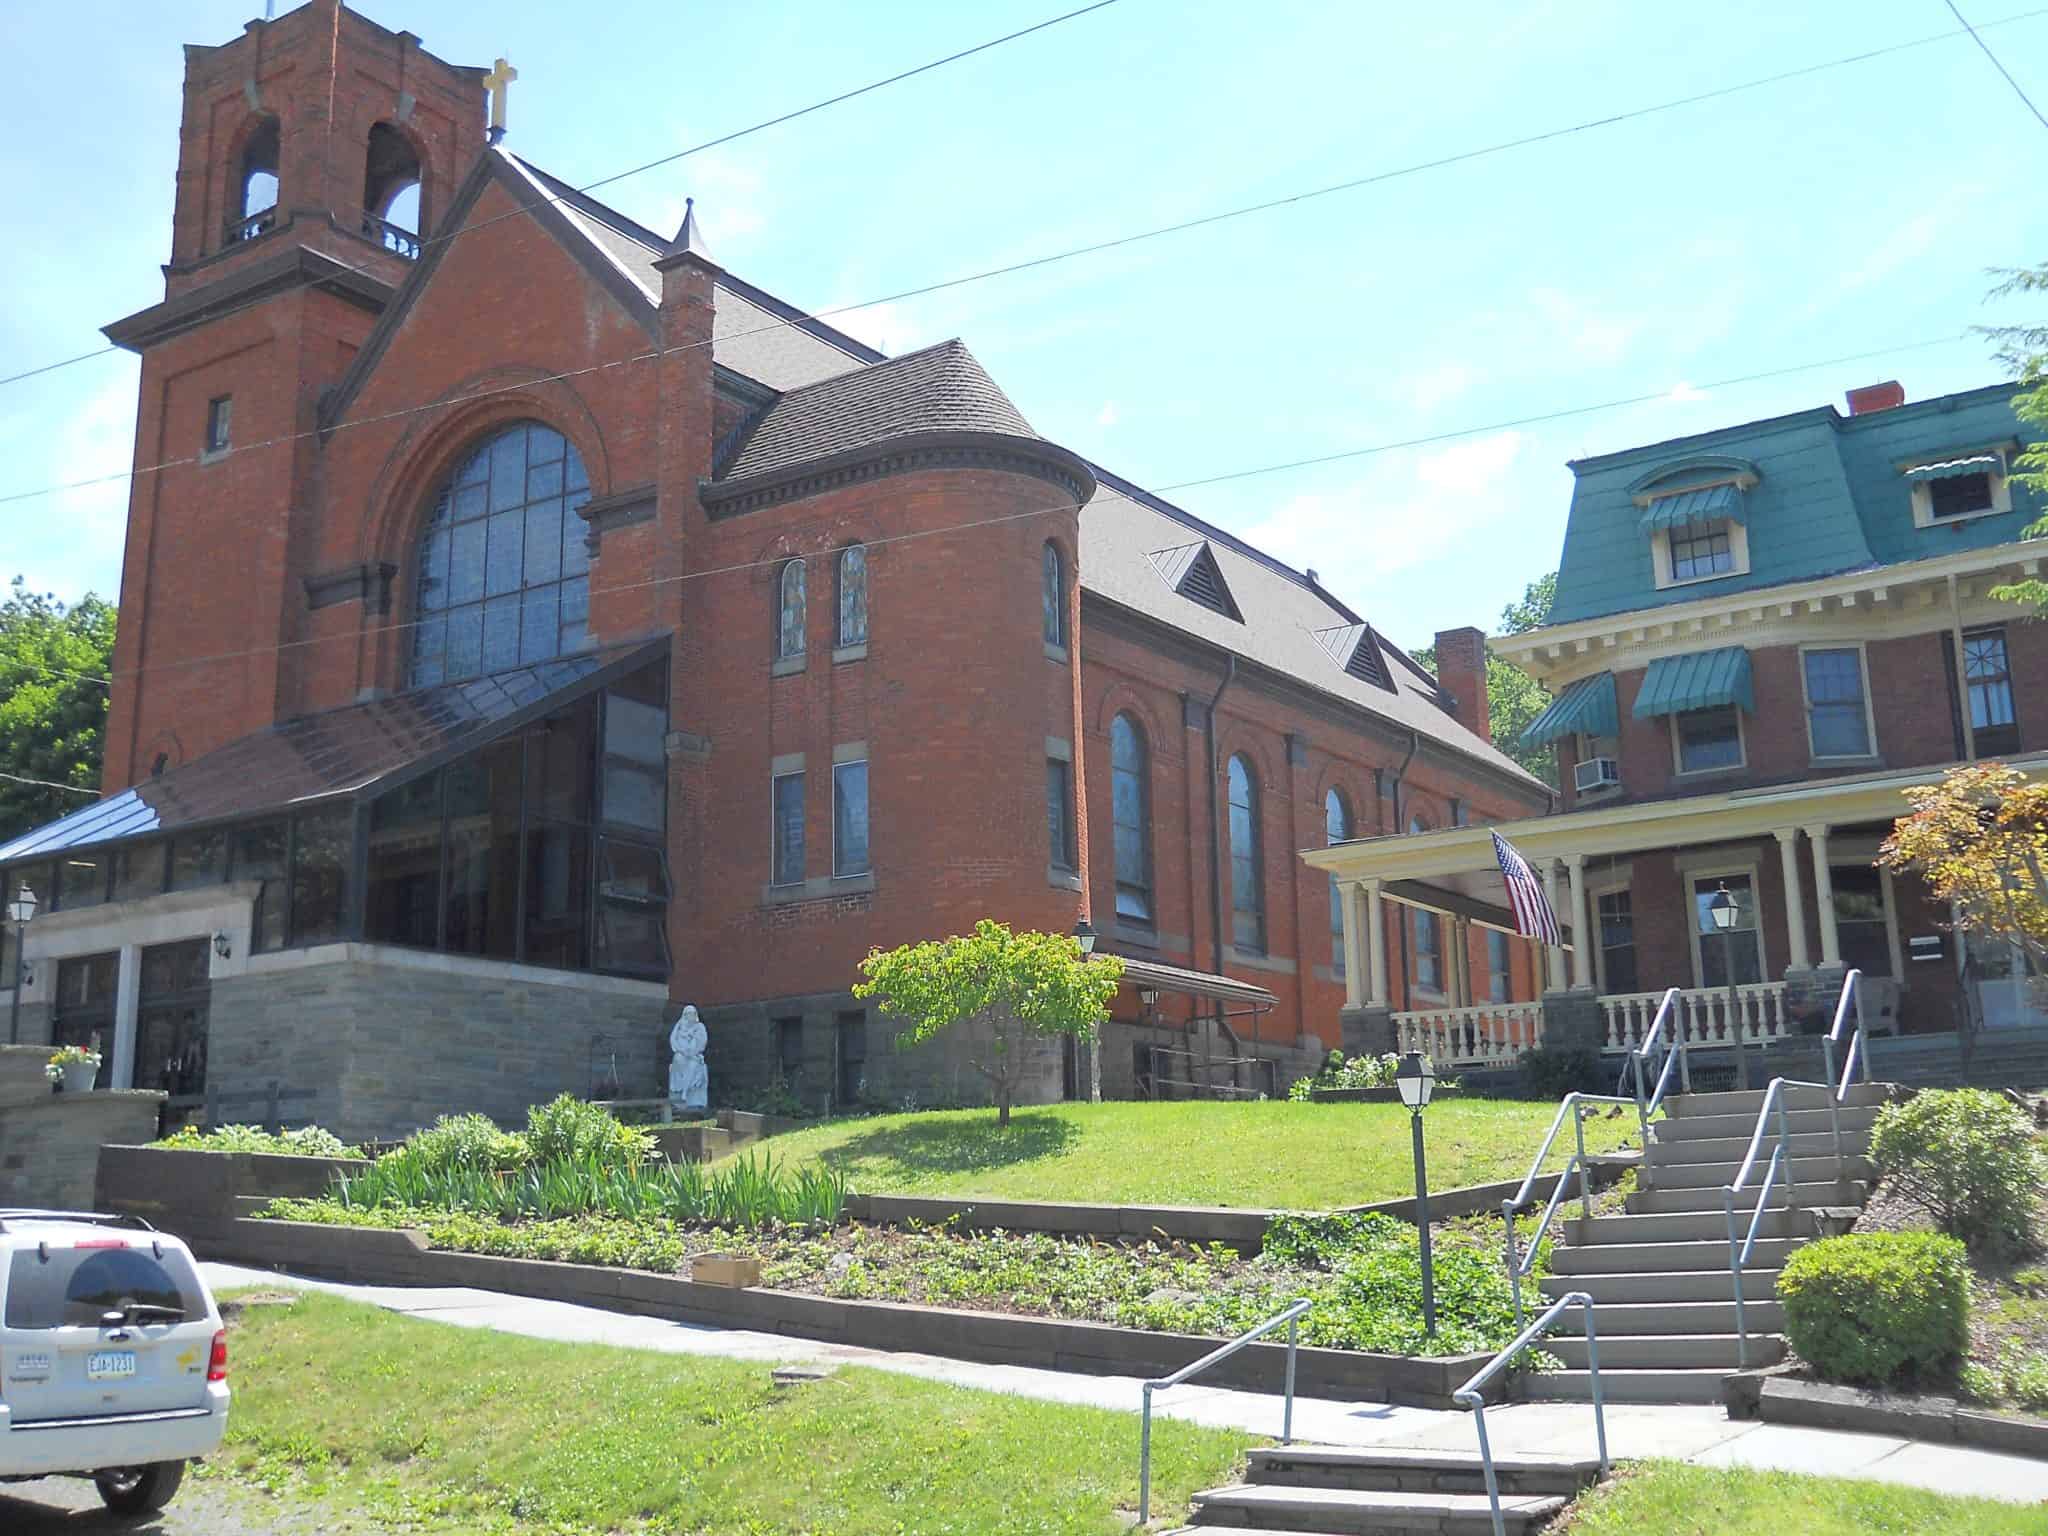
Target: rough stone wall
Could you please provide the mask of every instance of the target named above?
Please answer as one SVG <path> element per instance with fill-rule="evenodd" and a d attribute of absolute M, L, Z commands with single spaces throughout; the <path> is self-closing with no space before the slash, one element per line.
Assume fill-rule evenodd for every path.
<path fill-rule="evenodd" d="M 143 1092 L 103 1092 L 75 1095 L 54 1094 L 43 1072 L 47 1051 L 41 1046 L 0 1047 L 0 1206 L 91 1209 L 100 1146 L 109 1142 L 145 1142 L 155 1138 L 162 1095 Z"/>

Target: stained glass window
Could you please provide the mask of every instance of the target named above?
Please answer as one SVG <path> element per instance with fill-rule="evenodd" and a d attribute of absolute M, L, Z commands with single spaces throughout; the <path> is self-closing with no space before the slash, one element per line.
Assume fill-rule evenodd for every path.
<path fill-rule="evenodd" d="M 1253 953 L 1265 952 L 1264 898 L 1258 818 L 1257 786 L 1249 764 L 1243 756 L 1233 756 L 1229 763 L 1229 835 L 1232 884 L 1233 942 L 1236 948 Z"/>
<path fill-rule="evenodd" d="M 1147 750 L 1142 734 L 1129 717 L 1119 713 L 1112 722 L 1111 737 L 1113 826 L 1117 916 L 1148 926 L 1154 921 L 1149 853 L 1149 792 Z"/>
<path fill-rule="evenodd" d="M 792 559 L 783 566 L 779 584 L 777 654 L 781 660 L 805 655 L 806 599 L 806 572 L 804 559 Z"/>
<path fill-rule="evenodd" d="M 840 553 L 838 577 L 839 584 L 838 645 L 843 647 L 865 644 L 868 637 L 868 574 L 864 546 L 852 545 Z"/>
<path fill-rule="evenodd" d="M 500 671 L 584 649 L 588 644 L 588 553 L 577 509 L 589 498 L 588 477 L 577 452 L 560 433 L 537 422 L 523 422 L 498 431 L 471 450 L 435 497 L 420 546 L 411 682 L 421 686 Z"/>
<path fill-rule="evenodd" d="M 1331 847 L 1352 838 L 1353 832 L 1350 809 L 1341 791 L 1333 788 L 1326 794 L 1326 841 Z M 1332 874 L 1329 879 L 1330 924 L 1332 940 L 1332 968 L 1338 974 L 1343 974 L 1345 966 L 1343 939 L 1343 922 L 1342 899 L 1336 876 Z"/>
<path fill-rule="evenodd" d="M 1058 547 L 1048 542 L 1042 549 L 1042 602 L 1043 638 L 1046 645 L 1060 647 L 1066 644 L 1066 607 L 1065 584 L 1062 560 Z"/>

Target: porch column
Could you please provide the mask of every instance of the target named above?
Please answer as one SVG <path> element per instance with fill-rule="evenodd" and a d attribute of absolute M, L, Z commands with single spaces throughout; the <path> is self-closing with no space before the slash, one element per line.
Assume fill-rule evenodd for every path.
<path fill-rule="evenodd" d="M 1452 914 L 1449 919 L 1451 956 L 1453 962 L 1452 983 L 1454 989 L 1453 1007 L 1470 1007 L 1473 1002 L 1469 962 L 1469 932 L 1466 918 Z"/>
<path fill-rule="evenodd" d="M 1805 830 L 1811 844 L 1823 965 L 1833 966 L 1841 963 L 1839 940 L 1828 852 L 1829 827 L 1822 825 L 1808 825 Z"/>
<path fill-rule="evenodd" d="M 1363 1006 L 1366 1000 L 1365 947 L 1362 929 L 1364 918 L 1360 887 L 1357 882 L 1342 882 L 1337 888 L 1341 902 L 1342 936 L 1347 1008 L 1354 1009 Z"/>
<path fill-rule="evenodd" d="M 1364 885 L 1369 964 L 1368 1001 L 1370 1005 L 1384 1007 L 1388 1005 L 1387 968 L 1384 915 L 1380 880 L 1367 880 Z"/>
<path fill-rule="evenodd" d="M 1798 828 L 1782 828 L 1775 831 L 1781 854 L 1781 869 L 1788 928 L 1790 968 L 1797 970 L 1810 969 L 1810 954 L 1805 923 L 1803 889 L 1799 874 L 1797 855 Z"/>
<path fill-rule="evenodd" d="M 102 1042 L 101 1048 L 111 1053 L 110 1088 L 129 1089 L 133 1087 L 139 1015 L 140 946 L 131 944 L 120 948 L 117 966 L 117 986 L 113 1040 Z"/>
<path fill-rule="evenodd" d="M 1561 938 L 1563 919 L 1563 911 L 1557 860 L 1545 860 L 1544 875 L 1547 898 L 1552 912 L 1557 915 Z M 1564 949 L 1561 942 L 1548 947 L 1547 987 L 1554 990 L 1563 990 L 1568 984 L 1565 967 Z"/>
<path fill-rule="evenodd" d="M 1591 965 L 1591 946 L 1588 940 L 1589 929 L 1584 864 L 1584 855 L 1575 853 L 1567 856 L 1574 942 L 1571 969 L 1573 987 L 1591 989 L 1594 984 Z"/>

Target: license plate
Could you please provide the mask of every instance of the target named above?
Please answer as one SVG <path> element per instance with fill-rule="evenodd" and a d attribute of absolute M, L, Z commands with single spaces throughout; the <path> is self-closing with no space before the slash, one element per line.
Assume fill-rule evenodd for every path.
<path fill-rule="evenodd" d="M 133 1351 L 104 1351 L 88 1354 L 86 1365 L 86 1373 L 89 1380 L 106 1380 L 130 1378 L 137 1374 L 137 1354 Z"/>

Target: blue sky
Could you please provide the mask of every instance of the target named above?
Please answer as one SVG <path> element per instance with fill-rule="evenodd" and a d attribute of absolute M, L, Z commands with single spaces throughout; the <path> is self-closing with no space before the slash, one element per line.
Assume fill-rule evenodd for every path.
<path fill-rule="evenodd" d="M 895 352 L 960 334 L 1041 432 L 1144 484 L 1157 486 L 1655 391 L 1654 403 L 1175 493 L 1175 500 L 1302 566 L 1407 645 L 1459 623 L 1484 625 L 1557 559 L 1570 491 L 1569 458 L 1833 401 L 1850 387 L 1897 376 L 1914 399 L 1995 380 L 1989 346 L 1978 338 L 1707 392 L 1708 381 L 1959 333 L 2027 311 L 1986 305 L 1986 269 L 2048 259 L 2038 176 L 2048 137 L 1972 44 L 1959 35 L 1873 60 L 1115 252 L 846 316 L 838 322 Z M 835 109 L 622 182 L 599 194 L 663 229 L 694 195 L 714 255 L 734 272 L 812 308 L 834 305 L 1953 29 L 1942 0 L 1727 0 L 1714 6 L 1294 3 L 1123 0 L 1106 10 Z M 1061 0 L 713 5 L 637 0 L 574 8 L 543 0 L 363 0 L 356 8 L 458 63 L 514 62 L 511 146 L 578 184 L 1059 12 Z M 227 42 L 260 7 L 254 0 L 124 3 L 114 10 L 43 5 L 9 12 L 10 53 L 36 62 L 0 98 L 0 162 L 13 202 L 0 270 L 0 374 L 91 349 L 100 325 L 158 300 L 169 237 L 184 42 Z M 0 390 L 0 494 L 126 468 L 132 451 L 136 362 L 119 353 Z M 125 486 L 4 504 L 5 568 L 66 596 L 118 587 Z M 2048 107 L 2048 15 L 2015 20 L 2027 0 L 1962 0 L 2015 77 Z"/>

